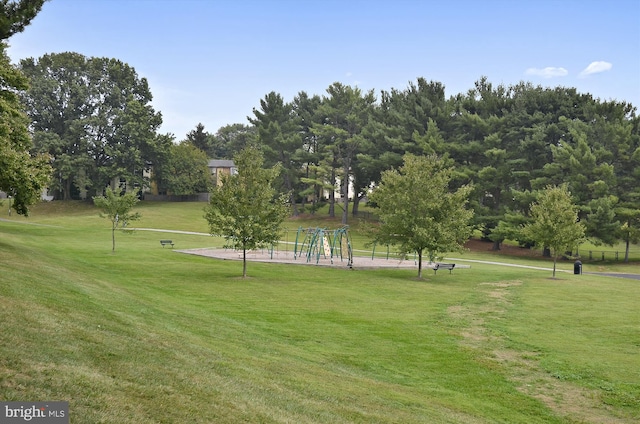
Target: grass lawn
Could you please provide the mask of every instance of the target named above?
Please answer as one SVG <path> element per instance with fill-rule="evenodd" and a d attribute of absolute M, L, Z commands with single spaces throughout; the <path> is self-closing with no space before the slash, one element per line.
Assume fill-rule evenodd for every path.
<path fill-rule="evenodd" d="M 220 239 L 194 234 L 164 234 L 146 231 L 117 235 L 115 255 L 111 253 L 110 225 L 92 206 L 81 203 L 54 202 L 35 207 L 32 217 L 0 221 L 0 400 L 68 400 L 72 423 L 630 423 L 640 421 L 640 281 L 565 273 L 552 280 L 550 272 L 477 263 L 468 268 L 417 278 L 411 269 L 351 270 L 299 265 L 249 263 L 249 278 L 241 279 L 242 263 L 181 254 L 158 244 L 160 238 L 171 238 L 180 249 L 223 245 Z M 201 203 L 143 203 L 137 208 L 143 215 L 136 227 L 208 233 Z M 315 226 L 323 219 L 289 221 L 288 227 Z M 466 252 L 466 258 L 496 260 L 489 252 Z M 548 266 L 548 261 L 509 257 L 513 261 Z M 364 248 L 364 239 L 359 235 L 354 243 Z"/>

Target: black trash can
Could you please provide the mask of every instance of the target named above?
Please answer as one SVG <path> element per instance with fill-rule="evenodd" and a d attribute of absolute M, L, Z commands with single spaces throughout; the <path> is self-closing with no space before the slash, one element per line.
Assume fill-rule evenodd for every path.
<path fill-rule="evenodd" d="M 574 264 L 574 274 L 579 275 L 577 274 L 582 274 L 582 263 L 580 260 L 576 260 Z"/>

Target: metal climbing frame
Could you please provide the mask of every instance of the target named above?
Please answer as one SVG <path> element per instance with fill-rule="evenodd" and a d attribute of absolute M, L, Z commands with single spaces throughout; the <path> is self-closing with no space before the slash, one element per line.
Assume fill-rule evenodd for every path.
<path fill-rule="evenodd" d="M 334 259 L 339 257 L 341 261 L 347 260 L 347 266 L 352 268 L 353 262 L 352 249 L 351 242 L 348 231 L 348 225 L 332 231 L 321 227 L 311 228 L 305 228 L 299 227 L 296 235 L 296 239 L 294 247 L 294 259 L 304 255 L 308 263 L 313 259 L 318 263 L 321 257 L 325 259 L 329 258 L 332 264 Z"/>

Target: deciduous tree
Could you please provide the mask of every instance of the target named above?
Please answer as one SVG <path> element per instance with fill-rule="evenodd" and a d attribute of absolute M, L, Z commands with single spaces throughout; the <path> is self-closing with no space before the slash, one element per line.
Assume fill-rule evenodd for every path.
<path fill-rule="evenodd" d="M 253 249 L 271 245 L 279 240 L 282 223 L 289 213 L 289 208 L 287 202 L 288 194 L 278 194 L 273 184 L 280 171 L 279 164 L 267 169 L 263 168 L 264 159 L 262 153 L 255 147 L 247 147 L 233 158 L 239 172 L 235 175 L 226 175 L 222 177 L 222 184 L 212 191 L 209 204 L 205 209 L 205 218 L 209 224 L 211 234 L 224 237 L 231 246 L 243 252 L 243 277 L 247 277 L 246 251 Z"/>
<path fill-rule="evenodd" d="M 169 153 L 163 163 L 159 164 L 156 168 L 158 176 L 157 181 L 160 191 L 165 191 L 177 195 L 187 195 L 208 192 L 212 182 L 208 167 L 208 159 L 206 153 L 189 142 L 184 142 L 179 144 L 174 144 L 170 146 Z"/>
<path fill-rule="evenodd" d="M 426 156 L 407 155 L 404 159 L 404 164 L 399 170 L 390 170 L 383 173 L 381 183 L 370 196 L 372 202 L 377 205 L 381 224 L 374 233 L 374 240 L 378 243 L 398 246 L 401 254 L 416 253 L 418 257 L 418 277 L 422 278 L 422 259 L 425 251 L 430 261 L 434 261 L 445 253 L 459 250 L 471 234 L 470 221 L 474 213 L 466 207 L 471 187 L 464 186 L 454 191 L 450 190 L 449 185 L 453 169 L 447 166 L 444 160 L 434 155 Z"/>
<path fill-rule="evenodd" d="M 557 260 L 563 253 L 576 247 L 585 235 L 584 225 L 578 221 L 578 208 L 573 201 L 566 185 L 559 186 L 548 186 L 538 193 L 536 201 L 530 207 L 532 221 L 526 224 L 523 229 L 523 233 L 532 240 L 539 248 L 549 247 L 554 260 L 553 271 L 553 277 L 555 277 Z"/>
<path fill-rule="evenodd" d="M 112 225 L 112 252 L 115 252 L 115 231 L 119 228 L 125 228 L 129 222 L 137 220 L 141 218 L 141 214 L 130 212 L 138 201 L 138 199 L 133 192 L 127 192 L 122 194 L 118 194 L 109 188 L 107 188 L 104 196 L 97 196 L 93 197 L 94 204 L 101 209 L 101 217 L 109 219 Z"/>
<path fill-rule="evenodd" d="M 236 154 L 246 147 L 253 144 L 257 137 L 257 132 L 256 127 L 237 123 L 236 124 L 226 125 L 218 129 L 212 140 L 211 153 L 213 159 L 230 159 Z"/>
<path fill-rule="evenodd" d="M 32 147 L 32 140 L 28 131 L 29 120 L 17 94 L 28 88 L 28 80 L 19 70 L 12 66 L 6 52 L 6 44 L 0 41 L 0 189 L 13 198 L 12 206 L 18 214 L 28 215 L 29 211 L 28 207 L 37 201 L 49 180 L 51 172 L 48 154 L 33 155 L 29 152 Z M 0 40 L 6 39 L 15 33 L 22 31 L 39 11 L 44 1 L 35 0 L 31 1 L 26 0 L 9 2 L 5 0 L 0 3 Z"/>
<path fill-rule="evenodd" d="M 57 188 L 64 199 L 70 199 L 73 192 L 83 197 L 86 192 L 100 193 L 103 187 L 116 178 L 124 178 L 130 186 L 143 187 L 146 183 L 142 172 L 155 158 L 156 132 L 162 121 L 161 115 L 155 111 L 151 105 L 152 96 L 146 79 L 138 76 L 134 68 L 116 59 L 102 58 L 87 58 L 79 53 L 46 54 L 38 59 L 29 58 L 21 61 L 21 69 L 31 80 L 30 88 L 23 97 L 32 122 L 31 126 L 37 150 L 53 156 Z"/>

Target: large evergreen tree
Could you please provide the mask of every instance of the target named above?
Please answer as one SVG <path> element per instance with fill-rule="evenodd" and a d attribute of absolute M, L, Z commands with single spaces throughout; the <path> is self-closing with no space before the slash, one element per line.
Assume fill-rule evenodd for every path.
<path fill-rule="evenodd" d="M 297 132 L 301 140 L 301 147 L 295 155 L 296 162 L 301 164 L 298 192 L 300 196 L 303 209 L 308 199 L 311 203 L 310 210 L 313 214 L 320 204 L 324 189 L 332 189 L 328 185 L 328 173 L 322 165 L 322 139 L 314 133 L 313 127 L 319 120 L 318 110 L 322 100 L 319 95 L 310 96 L 303 91 L 297 94 L 292 103 L 294 118 L 297 125 Z"/>
<path fill-rule="evenodd" d="M 262 147 L 266 164 L 271 166 L 279 162 L 282 167 L 280 190 L 289 194 L 294 216 L 298 214 L 296 203 L 296 194 L 295 190 L 300 173 L 302 164 L 298 160 L 298 152 L 302 147 L 302 140 L 298 132 L 296 123 L 291 104 L 285 102 L 280 94 L 271 91 L 260 102 L 260 109 L 253 109 L 254 118 L 248 119 L 256 127 L 259 141 Z"/>
<path fill-rule="evenodd" d="M 189 132 L 187 135 L 186 141 L 202 151 L 208 156 L 212 156 L 213 136 L 206 131 L 204 126 L 202 123 L 198 123 L 195 129 Z"/>
<path fill-rule="evenodd" d="M 4 40 L 16 33 L 21 32 L 29 25 L 31 21 L 40 11 L 43 5 L 48 0 L 0 0 L 0 40 Z"/>
<path fill-rule="evenodd" d="M 331 166 L 332 171 L 330 184 L 334 185 L 339 179 L 342 204 L 342 223 L 347 225 L 349 210 L 349 189 L 357 156 L 365 142 L 363 132 L 368 123 L 376 99 L 372 90 L 364 93 L 358 88 L 354 88 L 337 82 L 327 88 L 327 95 L 323 98 L 319 113 L 322 121 L 313 126 L 314 133 L 324 139 L 324 153 L 326 160 Z"/>

